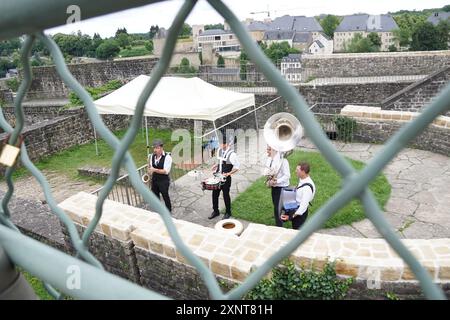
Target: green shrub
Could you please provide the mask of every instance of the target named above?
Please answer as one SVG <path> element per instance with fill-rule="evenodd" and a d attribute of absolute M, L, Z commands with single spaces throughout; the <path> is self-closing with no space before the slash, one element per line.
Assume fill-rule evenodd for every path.
<path fill-rule="evenodd" d="M 334 121 L 336 126 L 337 134 L 337 138 L 345 142 L 351 142 L 353 139 L 353 134 L 356 129 L 357 125 L 356 121 L 353 119 L 348 117 L 342 116 L 337 116 Z"/>
<path fill-rule="evenodd" d="M 119 80 L 112 80 L 100 87 L 92 88 L 94 87 L 87 87 L 85 88 L 87 92 L 91 95 L 92 99 L 95 100 L 99 98 L 104 93 L 115 90 L 121 87 L 123 83 Z M 79 97 L 74 93 L 76 92 L 71 92 L 70 91 L 69 96 L 70 105 L 75 106 L 83 105 L 83 103 Z"/>
<path fill-rule="evenodd" d="M 6 84 L 10 90 L 11 89 L 13 92 L 17 92 L 18 88 L 19 88 L 20 82 L 17 77 L 16 77 L 6 80 Z"/>
<path fill-rule="evenodd" d="M 277 267 L 272 270 L 272 277 L 269 279 L 262 279 L 255 288 L 248 292 L 243 299 L 256 300 L 313 300 L 334 300 L 341 299 L 345 297 L 353 280 L 352 278 L 344 279 L 339 279 L 335 273 L 335 262 L 327 262 L 322 271 L 319 272 L 314 270 L 308 271 L 298 270 L 290 260 L 284 260 L 282 265 Z"/>

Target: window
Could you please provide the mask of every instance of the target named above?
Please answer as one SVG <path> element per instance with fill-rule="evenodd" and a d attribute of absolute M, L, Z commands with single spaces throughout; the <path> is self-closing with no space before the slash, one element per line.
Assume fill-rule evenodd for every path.
<path fill-rule="evenodd" d="M 233 39 L 233 35 L 229 35 L 229 38 L 230 40 Z"/>
<path fill-rule="evenodd" d="M 216 41 L 220 41 L 221 39 L 221 37 L 219 36 L 215 36 L 214 39 Z"/>

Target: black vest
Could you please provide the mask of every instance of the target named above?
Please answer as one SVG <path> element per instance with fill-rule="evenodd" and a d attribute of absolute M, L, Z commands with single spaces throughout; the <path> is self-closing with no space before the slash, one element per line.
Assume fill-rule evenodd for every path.
<path fill-rule="evenodd" d="M 233 166 L 230 161 L 230 157 L 231 155 L 234 151 L 229 149 L 227 154 L 224 154 L 224 151 L 221 149 L 220 148 L 218 154 L 221 158 L 225 156 L 225 160 L 222 161 L 222 171 L 219 173 L 228 173 L 232 171 L 233 167 Z M 219 172 L 220 168 L 218 165 L 217 172 Z"/>
<path fill-rule="evenodd" d="M 156 159 L 156 155 L 154 154 L 152 154 L 151 161 L 153 167 L 157 169 L 164 169 L 164 164 L 167 153 L 166 153 L 162 155 L 158 163 L 159 164 L 155 164 Z M 169 175 L 167 174 L 152 173 L 152 181 L 158 181 L 169 180 Z"/>

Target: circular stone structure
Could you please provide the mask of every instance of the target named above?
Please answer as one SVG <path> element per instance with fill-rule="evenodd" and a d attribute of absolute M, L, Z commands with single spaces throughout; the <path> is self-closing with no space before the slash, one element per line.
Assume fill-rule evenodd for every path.
<path fill-rule="evenodd" d="M 237 236 L 239 236 L 243 231 L 243 226 L 241 222 L 235 219 L 224 219 L 216 223 L 214 229 L 220 231 L 225 232 L 229 234 L 233 234 Z"/>

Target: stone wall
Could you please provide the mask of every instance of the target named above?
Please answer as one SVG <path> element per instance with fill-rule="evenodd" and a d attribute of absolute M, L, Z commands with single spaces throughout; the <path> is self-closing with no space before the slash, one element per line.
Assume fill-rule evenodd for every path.
<path fill-rule="evenodd" d="M 24 117 L 25 121 L 25 125 L 29 126 L 30 125 L 37 124 L 44 121 L 51 120 L 55 119 L 57 117 L 74 115 L 83 112 L 82 108 L 64 109 L 61 105 L 47 106 L 31 106 L 23 105 Z M 14 107 L 3 107 L 2 110 L 6 120 L 12 125 L 15 126 L 15 114 Z"/>
<path fill-rule="evenodd" d="M 159 59 L 153 58 L 144 58 L 134 59 L 130 58 L 119 60 L 109 61 L 78 64 L 68 64 L 68 68 L 72 74 L 79 82 L 83 86 L 98 87 L 112 80 L 130 80 L 142 74 L 149 74 Z M 64 98 L 68 96 L 70 89 L 63 83 L 54 66 L 32 67 L 33 77 L 30 89 L 27 93 L 27 99 L 41 99 Z"/>
<path fill-rule="evenodd" d="M 447 86 L 450 80 L 450 67 L 446 67 L 438 71 L 421 80 L 416 82 L 384 100 L 381 105 L 382 109 L 402 111 L 420 112 L 425 107 L 432 102 L 435 97 Z M 450 115 L 450 111 L 445 114 Z"/>
<path fill-rule="evenodd" d="M 300 85 L 299 90 L 302 95 L 310 106 L 317 103 L 330 103 L 339 104 L 344 103 L 348 104 L 361 103 L 367 103 L 372 104 L 381 102 L 388 97 L 396 93 L 411 84 L 411 82 L 381 82 L 377 83 L 362 83 L 358 84 L 353 83 L 329 84 L 324 85 L 320 84 L 316 85 L 304 84 Z M 313 111 L 317 112 L 315 108 Z"/>
<path fill-rule="evenodd" d="M 76 145 L 84 144 L 90 141 L 94 138 L 93 130 L 90 122 L 84 109 L 80 109 L 76 114 L 61 116 L 33 124 L 24 128 L 23 134 L 29 157 L 33 161 L 37 161 L 42 158 L 61 151 Z M 103 119 L 106 125 L 112 130 L 118 130 L 128 127 L 130 116 L 112 115 L 104 115 Z M 6 132 L 0 135 L 0 141 L 6 138 Z"/>
<path fill-rule="evenodd" d="M 91 251 L 111 270 L 117 270 L 123 274 L 121 263 L 125 263 L 126 270 L 138 271 L 139 283 L 146 287 L 178 299 L 203 299 L 209 296 L 203 283 L 196 270 L 191 267 L 175 246 L 158 214 L 111 201 L 107 199 L 104 204 L 104 212 L 91 243 Z M 383 239 L 354 238 L 315 233 L 288 257 L 299 268 L 320 270 L 329 261 L 336 261 L 336 273 L 341 277 L 353 277 L 356 281 L 350 293 L 350 298 L 368 297 L 367 282 L 376 280 L 380 290 L 370 290 L 371 299 L 385 297 L 387 291 L 397 294 L 401 297 L 422 298 L 419 286 L 411 270 Z M 216 277 L 223 279 L 229 284 L 242 283 L 254 269 L 262 265 L 265 261 L 294 237 L 299 231 L 251 223 L 239 237 L 226 231 L 219 231 L 185 221 L 174 219 L 174 223 L 182 240 Z M 450 239 L 414 240 L 409 239 L 402 241 L 425 267 L 434 281 L 442 286 L 448 296 L 450 292 Z M 58 204 L 80 228 L 85 228 L 93 218 L 97 196 L 81 192 Z M 119 253 L 128 248 L 126 257 Z M 105 248 L 110 248 L 112 254 L 107 254 Z M 134 253 L 136 260 L 130 256 Z"/>
<path fill-rule="evenodd" d="M 8 89 L 0 89 L 0 105 L 3 104 L 8 105 L 13 103 L 13 97 L 12 92 Z"/>
<path fill-rule="evenodd" d="M 307 79 L 310 77 L 320 78 L 341 77 L 358 77 L 381 76 L 420 75 L 428 75 L 450 64 L 450 51 L 431 51 L 429 52 L 401 52 L 341 54 L 323 55 L 305 55 L 302 59 L 302 79 Z"/>
<path fill-rule="evenodd" d="M 402 126 L 416 118 L 420 115 L 419 113 L 402 111 L 390 111 L 379 108 L 360 106 L 347 106 L 341 110 L 341 115 L 355 118 L 357 125 L 353 140 L 366 143 L 384 143 L 396 133 Z M 450 117 L 444 116 L 439 116 L 425 131 L 408 144 L 409 147 L 425 150 L 450 156 Z"/>

